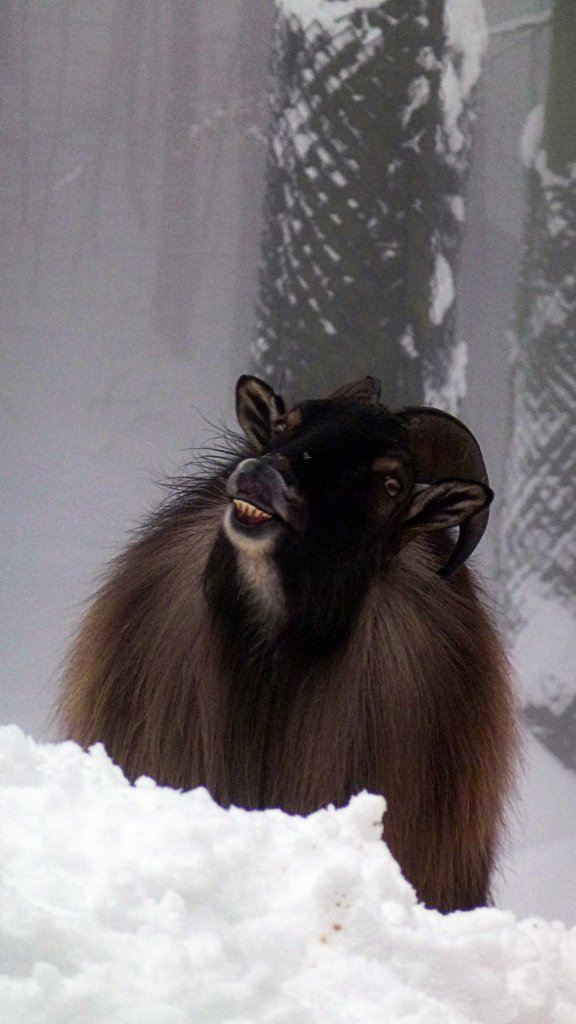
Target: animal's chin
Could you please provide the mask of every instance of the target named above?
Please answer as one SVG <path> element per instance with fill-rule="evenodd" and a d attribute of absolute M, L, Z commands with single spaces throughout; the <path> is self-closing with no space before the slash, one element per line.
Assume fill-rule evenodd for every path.
<path fill-rule="evenodd" d="M 274 543 L 278 533 L 283 531 L 285 524 L 281 518 L 271 510 L 261 508 L 243 498 L 233 498 L 230 502 L 224 518 L 224 529 L 229 539 L 234 545 L 243 549 L 260 550 L 270 550 L 269 545 Z"/>

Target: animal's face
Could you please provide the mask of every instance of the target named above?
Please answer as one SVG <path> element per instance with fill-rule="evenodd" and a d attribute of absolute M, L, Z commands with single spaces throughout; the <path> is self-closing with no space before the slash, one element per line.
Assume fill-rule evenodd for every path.
<path fill-rule="evenodd" d="M 226 519 L 226 531 L 233 544 L 244 550 L 270 550 L 283 542 L 289 542 L 351 550 L 365 542 L 371 527 L 377 524 L 382 536 L 393 528 L 410 499 L 413 477 L 407 434 L 402 425 L 377 406 L 368 406 L 343 397 L 325 400 L 306 402 L 271 422 L 267 441 L 259 456 L 242 461 L 228 480 L 227 489 L 231 502 Z"/>
<path fill-rule="evenodd" d="M 444 466 L 452 461 L 456 469 L 467 468 L 460 449 L 471 442 L 469 432 L 450 416 L 420 409 L 394 415 L 378 404 L 378 385 L 371 377 L 326 399 L 304 402 L 286 413 L 283 401 L 265 383 L 253 377 L 241 377 L 237 386 L 237 416 L 254 450 L 254 456 L 239 463 L 226 484 L 230 501 L 225 518 L 225 532 L 236 550 L 253 555 L 273 555 L 283 548 L 305 546 L 310 555 L 325 550 L 353 553 L 374 544 L 395 551 L 417 533 L 461 525 L 487 507 L 492 495 L 484 480 L 453 477 Z M 429 447 L 438 449 L 438 428 L 450 451 L 437 454 L 437 466 L 431 470 Z M 432 432 L 422 429 L 422 421 L 427 412 L 435 416 Z"/>

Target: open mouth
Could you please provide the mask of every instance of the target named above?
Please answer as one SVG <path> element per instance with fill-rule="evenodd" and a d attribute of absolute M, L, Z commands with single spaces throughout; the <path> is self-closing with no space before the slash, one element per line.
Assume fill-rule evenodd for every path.
<path fill-rule="evenodd" d="M 275 518 L 271 513 L 267 512 L 247 501 L 239 498 L 234 498 L 232 501 L 235 519 L 242 524 L 250 527 L 259 526 Z"/>

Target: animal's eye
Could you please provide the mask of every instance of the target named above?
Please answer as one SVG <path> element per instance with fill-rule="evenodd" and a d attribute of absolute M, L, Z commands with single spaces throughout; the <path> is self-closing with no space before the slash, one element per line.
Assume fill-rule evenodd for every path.
<path fill-rule="evenodd" d="M 366 481 L 368 473 L 368 465 L 361 463 L 352 468 L 349 473 L 349 478 L 352 483 L 359 484 Z"/>
<path fill-rule="evenodd" d="M 402 491 L 402 485 L 400 480 L 393 476 L 386 476 L 383 482 L 384 488 L 387 494 L 391 497 L 396 497 Z"/>

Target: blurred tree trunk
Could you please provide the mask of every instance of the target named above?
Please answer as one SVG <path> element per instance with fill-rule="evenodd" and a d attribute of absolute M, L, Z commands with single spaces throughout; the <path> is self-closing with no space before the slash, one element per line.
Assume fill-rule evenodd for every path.
<path fill-rule="evenodd" d="M 166 114 L 164 168 L 162 186 L 162 203 L 157 260 L 157 281 L 155 305 L 156 330 L 168 340 L 175 353 L 184 354 L 190 346 L 190 339 L 193 332 L 192 318 L 194 291 L 204 256 L 197 235 L 198 212 L 197 191 L 197 151 L 193 143 L 192 126 L 198 122 L 198 93 L 200 21 L 201 12 L 198 3 L 187 0 L 171 0 L 169 7 L 169 24 L 168 59 L 170 74 Z"/>
<path fill-rule="evenodd" d="M 369 372 L 382 376 L 385 400 L 395 405 L 425 401 L 456 411 L 464 391 L 465 345 L 455 343 L 454 285 L 462 230 L 474 115 L 473 94 L 486 37 L 482 8 L 478 0 L 369 0 L 339 4 L 311 4 L 308 19 L 290 0 L 279 0 L 273 51 L 274 78 L 259 308 L 259 335 L 253 350 L 256 370 L 278 384 L 281 378 L 298 383 L 299 390 L 315 394 Z"/>
<path fill-rule="evenodd" d="M 239 184 L 241 200 L 239 251 L 243 257 L 237 261 L 235 308 L 235 353 L 239 368 L 243 373 L 246 368 L 247 354 L 254 331 L 254 291 L 259 269 L 259 254 L 258 243 L 261 233 L 265 138 L 267 119 L 267 105 L 266 100 L 269 77 L 268 52 L 274 17 L 273 4 L 242 0 L 240 33 L 241 45 L 239 90 L 244 110 L 244 131 L 239 163 Z"/>
<path fill-rule="evenodd" d="M 576 78 L 573 67 L 576 51 L 576 7 L 572 0 L 556 0 L 553 13 L 549 87 L 544 111 L 533 111 L 524 138 L 524 157 L 529 166 L 529 204 L 523 264 L 518 293 L 512 385 L 512 416 L 510 450 L 500 558 L 507 614 L 515 637 L 515 660 L 526 692 L 527 716 L 536 734 L 566 763 L 576 768 Z"/>

